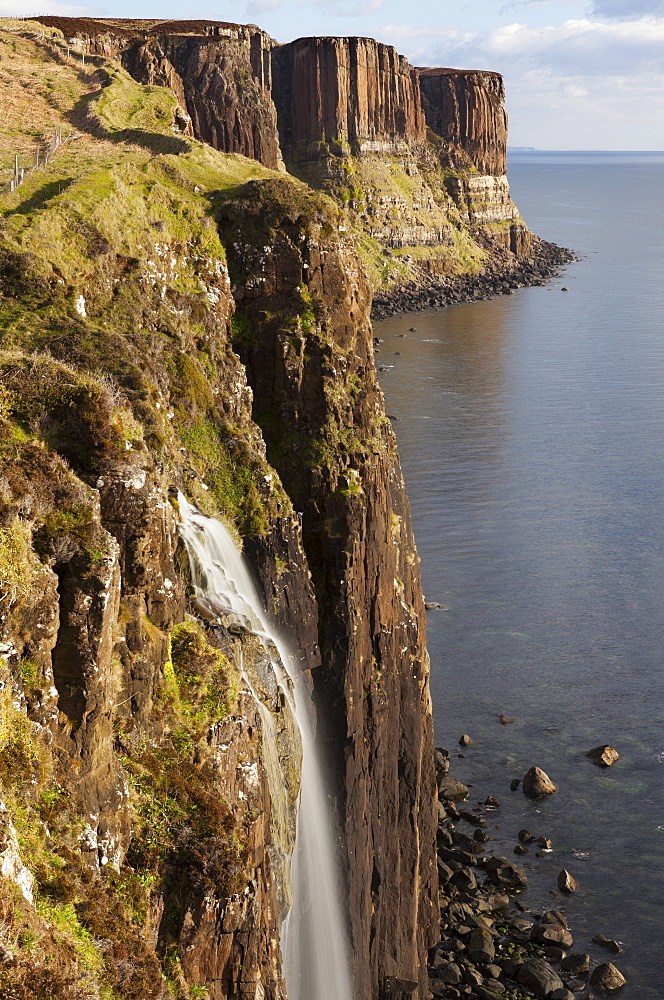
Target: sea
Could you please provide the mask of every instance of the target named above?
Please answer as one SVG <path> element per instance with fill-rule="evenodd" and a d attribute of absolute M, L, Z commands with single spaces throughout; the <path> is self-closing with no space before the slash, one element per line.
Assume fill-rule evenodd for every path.
<path fill-rule="evenodd" d="M 491 852 L 516 860 L 530 875 L 524 903 L 535 910 L 563 908 L 575 937 L 574 952 L 589 952 L 597 962 L 613 961 L 628 979 L 620 1000 L 663 1000 L 664 984 L 664 152 L 518 152 L 508 157 L 511 193 L 529 227 L 543 238 L 574 250 L 579 258 L 548 283 L 485 301 L 395 317 L 376 325 L 381 382 L 396 433 L 412 510 L 426 600 L 444 605 L 427 613 L 436 742 L 453 752 L 452 774 L 469 785 L 471 805 L 495 795 L 501 805 L 487 816 Z M 555 795 L 536 801 L 509 787 L 534 764 L 544 769 L 558 787 Z M 553 851 L 513 855 L 520 829 L 552 840 Z M 611 768 L 599 769 L 584 754 L 605 743 L 615 748 L 621 757 Z M 578 892 L 563 898 L 555 883 L 564 868 L 578 881 Z M 624 951 L 615 957 L 591 941 L 598 933 L 620 942 Z M 458 744 L 464 733 L 473 739 L 467 748 Z"/>

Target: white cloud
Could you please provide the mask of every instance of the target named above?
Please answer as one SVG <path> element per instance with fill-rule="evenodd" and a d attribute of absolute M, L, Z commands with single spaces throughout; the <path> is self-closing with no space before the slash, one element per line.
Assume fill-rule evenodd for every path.
<path fill-rule="evenodd" d="M 602 21 L 584 17 L 545 27 L 532 27 L 519 23 L 495 26 L 483 32 L 466 32 L 449 25 L 427 33 L 401 25 L 387 25 L 378 35 L 395 44 L 414 64 L 492 70 L 504 74 L 510 123 L 510 141 L 516 145 L 535 145 L 546 148 L 664 149 L 664 18 L 649 17 L 638 20 Z"/>

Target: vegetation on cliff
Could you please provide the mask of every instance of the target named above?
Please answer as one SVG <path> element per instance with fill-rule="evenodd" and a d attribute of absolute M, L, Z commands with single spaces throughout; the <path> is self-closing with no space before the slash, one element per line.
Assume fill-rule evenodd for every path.
<path fill-rule="evenodd" d="M 270 809 L 260 749 L 261 723 L 239 667 L 252 656 L 251 641 L 231 632 L 191 599 L 185 555 L 178 544 L 176 486 L 205 512 L 225 519 L 253 555 L 274 615 L 290 626 L 330 728 L 329 752 L 337 771 L 359 988 L 367 996 L 394 972 L 426 981 L 426 952 L 435 887 L 431 730 L 418 572 L 396 450 L 373 367 L 369 314 L 371 288 L 355 246 L 359 235 L 340 205 L 287 174 L 203 144 L 186 133 L 170 90 L 136 83 L 113 58 L 70 50 L 61 32 L 30 22 L 0 22 L 0 91 L 12 95 L 0 147 L 0 167 L 40 165 L 0 198 L 0 710 L 1 862 L 0 992 L 8 998 L 202 998 L 216 1000 L 260 986 L 268 1000 L 283 998 Z M 55 129 L 62 142 L 46 166 L 42 157 Z M 369 238 L 367 261 L 381 255 Z"/>

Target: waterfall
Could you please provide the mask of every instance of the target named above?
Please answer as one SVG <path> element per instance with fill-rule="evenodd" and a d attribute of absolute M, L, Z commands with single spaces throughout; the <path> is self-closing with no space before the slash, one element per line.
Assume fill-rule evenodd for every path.
<path fill-rule="evenodd" d="M 336 829 L 329 805 L 311 719 L 311 703 L 284 637 L 270 625 L 248 570 L 230 534 L 221 522 L 203 515 L 180 494 L 181 535 L 188 553 L 196 599 L 212 614 L 230 613 L 236 622 L 250 630 L 262 643 L 270 659 L 284 697 L 289 701 L 299 728 L 302 747 L 302 769 L 294 851 L 291 866 L 292 903 L 281 928 L 283 966 L 289 1000 L 353 1000 L 350 954 L 346 930 L 345 909 L 341 899 Z M 264 725 L 264 740 L 274 726 L 271 716 L 252 687 Z M 277 780 L 273 761 L 271 781 Z"/>

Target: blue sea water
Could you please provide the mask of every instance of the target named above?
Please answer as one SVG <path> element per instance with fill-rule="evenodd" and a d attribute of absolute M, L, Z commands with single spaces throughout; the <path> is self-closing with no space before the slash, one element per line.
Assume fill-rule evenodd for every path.
<path fill-rule="evenodd" d="M 383 389 L 395 424 L 421 558 L 425 595 L 449 608 L 428 613 L 436 741 L 454 750 L 462 733 L 471 734 L 473 743 L 456 762 L 455 775 L 472 783 L 471 801 L 493 793 L 501 802 L 491 826 L 493 852 L 511 856 L 519 828 L 552 838 L 555 850 L 539 859 L 533 850 L 521 860 L 530 875 L 528 902 L 535 907 L 563 906 L 575 936 L 575 951 L 590 951 L 598 962 L 612 957 L 590 941 L 598 932 L 621 941 L 625 950 L 615 961 L 628 979 L 624 1000 L 664 997 L 664 953 L 661 942 L 664 890 L 664 153 L 521 152 L 508 158 L 512 195 L 533 232 L 575 251 L 581 257 L 548 285 L 520 290 L 512 296 L 392 319 L 378 325 Z M 509 788 L 533 763 L 542 767 L 558 786 L 557 794 L 536 803 Z M 608 742 L 622 755 L 612 768 L 600 771 L 583 752 Z M 580 890 L 566 899 L 556 892 L 556 876 L 563 867 L 575 874 Z M 496 717 L 502 712 L 516 721 L 504 727 Z"/>

